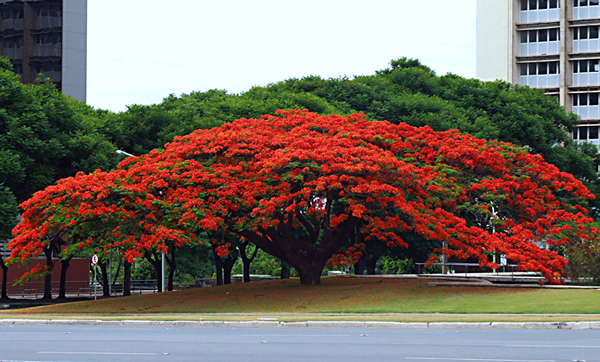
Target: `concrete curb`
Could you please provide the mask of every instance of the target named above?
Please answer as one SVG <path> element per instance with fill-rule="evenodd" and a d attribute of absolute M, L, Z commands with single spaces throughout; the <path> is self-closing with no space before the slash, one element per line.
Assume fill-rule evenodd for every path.
<path fill-rule="evenodd" d="M 600 330 L 600 321 L 578 322 L 479 322 L 475 323 L 453 322 L 361 322 L 346 321 L 342 322 L 315 321 L 295 322 L 265 321 L 194 321 L 190 320 L 172 321 L 119 320 L 80 320 L 58 319 L 0 319 L 0 325 L 78 325 L 101 326 L 152 326 L 175 327 L 219 327 L 242 328 L 362 328 L 409 328 L 418 329 L 431 328 L 435 329 L 448 328 L 464 328 L 479 329 L 483 328 L 520 329 L 587 329 Z"/>

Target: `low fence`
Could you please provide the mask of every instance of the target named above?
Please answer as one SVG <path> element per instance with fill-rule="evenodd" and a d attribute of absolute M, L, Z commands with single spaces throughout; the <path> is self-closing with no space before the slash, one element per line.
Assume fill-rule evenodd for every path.
<path fill-rule="evenodd" d="M 64 284 L 67 297 L 72 297 L 99 296 L 103 294 L 103 288 L 100 283 L 96 284 L 89 281 L 68 281 Z M 37 298 L 43 296 L 44 292 L 45 282 L 27 282 L 20 284 L 18 289 L 9 290 L 8 293 L 10 298 L 20 297 L 25 298 Z M 157 280 L 131 280 L 131 293 L 140 294 L 150 292 L 157 292 Z M 111 287 L 111 295 L 123 294 L 123 283 L 114 283 Z M 59 294 L 60 283 L 52 281 L 51 286 L 51 291 L 54 298 Z"/>
<path fill-rule="evenodd" d="M 440 266 L 446 269 L 446 273 L 453 274 L 463 274 L 489 272 L 494 271 L 488 267 L 482 267 L 477 263 L 465 263 L 449 262 L 447 263 L 435 263 L 430 265 L 436 266 Z M 509 264 L 505 265 L 500 265 L 496 271 L 503 272 L 510 272 L 514 273 L 516 270 L 517 264 Z M 417 274 L 425 274 L 425 263 L 415 263 L 417 270 Z"/>
<path fill-rule="evenodd" d="M 66 295 L 70 297 L 102 296 L 103 292 L 103 287 L 101 283 L 94 283 L 90 281 L 67 281 L 65 285 Z M 44 282 L 38 281 L 33 282 L 27 282 L 20 285 L 19 289 L 9 291 L 9 297 L 14 298 L 18 297 L 27 298 L 38 298 L 43 296 L 44 290 Z M 147 280 L 132 280 L 130 288 L 131 294 L 135 294 L 154 293 L 158 292 L 158 281 L 155 279 Z M 196 280 L 196 284 L 175 285 L 173 289 L 180 290 L 212 286 L 217 284 L 216 278 L 201 278 Z M 119 295 L 123 293 L 124 287 L 122 281 L 111 284 L 110 291 L 111 295 Z M 53 297 L 58 296 L 59 292 L 60 283 L 52 281 L 51 288 Z M 269 276 L 251 276 L 251 282 L 276 279 L 277 278 Z M 232 283 L 242 283 L 244 279 L 240 276 L 232 276 Z"/>

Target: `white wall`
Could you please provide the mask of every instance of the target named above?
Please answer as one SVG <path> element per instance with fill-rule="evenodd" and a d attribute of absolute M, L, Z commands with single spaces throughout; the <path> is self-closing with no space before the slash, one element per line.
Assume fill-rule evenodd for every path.
<path fill-rule="evenodd" d="M 511 65 L 509 50 L 513 44 L 508 40 L 512 37 L 511 30 L 511 18 L 512 0 L 477 0 L 477 57 L 476 74 L 477 78 L 486 81 L 499 79 L 508 81 L 510 75 L 509 70 Z"/>
<path fill-rule="evenodd" d="M 87 44 L 87 0 L 63 0 L 63 38 L 62 61 L 62 92 L 67 95 L 80 100 L 86 100 Z"/>

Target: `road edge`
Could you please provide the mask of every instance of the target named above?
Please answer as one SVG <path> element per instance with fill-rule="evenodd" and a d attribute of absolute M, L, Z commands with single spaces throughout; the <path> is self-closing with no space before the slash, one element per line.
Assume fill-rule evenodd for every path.
<path fill-rule="evenodd" d="M 153 326 L 176 327 L 204 327 L 257 328 L 384 328 L 410 329 L 439 328 L 518 329 L 575 329 L 580 330 L 591 329 L 595 330 L 600 329 L 600 321 L 558 322 L 385 322 L 373 321 L 369 322 L 345 321 L 336 322 L 326 321 L 285 322 L 281 321 L 195 321 L 191 320 L 169 321 L 123 320 L 89 320 L 67 319 L 0 319 L 0 325 L 77 325 L 100 326 Z"/>

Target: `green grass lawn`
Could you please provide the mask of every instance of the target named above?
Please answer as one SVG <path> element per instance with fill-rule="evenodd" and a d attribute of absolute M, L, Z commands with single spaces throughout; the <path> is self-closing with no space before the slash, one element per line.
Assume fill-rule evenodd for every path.
<path fill-rule="evenodd" d="M 91 301 L 61 304 L 3 312 L 0 317 L 37 317 L 51 315 L 65 316 L 65 314 L 83 316 L 100 315 L 118 318 L 125 316 L 154 316 L 159 313 L 173 315 L 165 319 L 181 319 L 184 315 L 188 318 L 251 320 L 261 316 L 277 316 L 278 320 L 307 320 L 306 315 L 312 315 L 311 320 L 368 320 L 419 321 L 490 321 L 489 315 L 511 314 L 509 316 L 499 316 L 493 320 L 517 321 L 524 320 L 518 315 L 527 315 L 526 320 L 565 320 L 565 314 L 586 314 L 586 316 L 570 317 L 569 320 L 600 320 L 600 291 L 593 289 L 549 289 L 527 288 L 461 287 L 428 287 L 429 280 L 414 279 L 363 278 L 323 278 L 320 286 L 301 286 L 298 280 L 278 280 L 221 286 L 155 294 L 139 295 L 124 298 L 120 297 Z M 539 316 L 542 314 L 558 314 L 558 316 Z"/>

